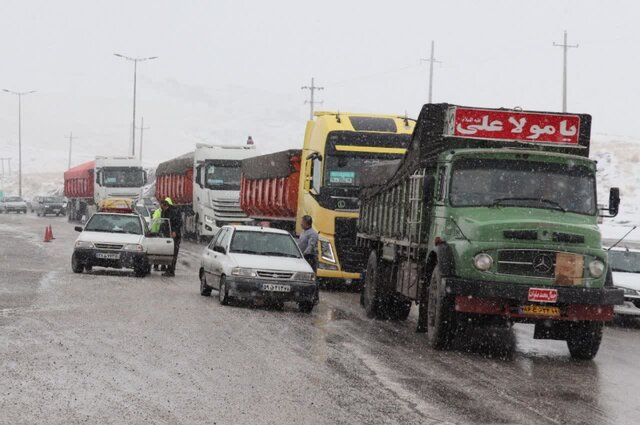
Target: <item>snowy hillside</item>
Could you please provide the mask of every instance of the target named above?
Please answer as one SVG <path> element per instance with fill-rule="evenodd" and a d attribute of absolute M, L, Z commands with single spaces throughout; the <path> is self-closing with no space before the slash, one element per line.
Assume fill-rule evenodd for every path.
<path fill-rule="evenodd" d="M 605 219 L 605 223 L 636 224 L 640 223 L 640 174 L 637 170 L 640 162 L 640 140 L 625 137 L 597 134 L 592 137 L 591 157 L 598 162 L 598 198 L 600 204 L 607 204 L 609 187 L 620 187 L 622 201 L 619 215 L 614 219 Z M 63 170 L 58 172 L 40 173 L 26 173 L 23 178 L 23 194 L 27 199 L 40 194 L 51 194 L 61 192 L 63 184 Z M 0 183 L 0 189 L 8 193 L 17 193 L 17 177 L 15 171 L 13 176 Z M 48 158 L 60 157 L 59 152 L 53 150 L 46 152 Z M 278 149 L 278 145 L 271 145 L 269 149 L 262 149 L 262 154 Z M 153 179 L 153 169 L 148 169 L 150 178 Z M 295 136 L 291 135 L 287 140 L 293 140 Z M 145 165 L 154 166 L 158 164 L 145 163 Z M 286 146 L 282 149 L 296 147 L 294 146 Z"/>

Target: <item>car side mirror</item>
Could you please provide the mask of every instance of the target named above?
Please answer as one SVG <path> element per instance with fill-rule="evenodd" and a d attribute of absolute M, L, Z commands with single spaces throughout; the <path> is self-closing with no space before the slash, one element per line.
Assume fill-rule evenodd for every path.
<path fill-rule="evenodd" d="M 618 214 L 619 210 L 620 200 L 620 192 L 619 188 L 615 187 L 614 187 L 610 189 L 609 202 L 609 214 L 613 217 L 614 217 Z"/>
<path fill-rule="evenodd" d="M 213 249 L 216 252 L 218 252 L 222 254 L 226 255 L 226 249 L 224 247 L 220 246 L 214 246 Z"/>
<path fill-rule="evenodd" d="M 83 230 L 83 227 L 79 226 L 76 226 L 74 227 L 75 231 L 80 232 L 84 231 Z"/>

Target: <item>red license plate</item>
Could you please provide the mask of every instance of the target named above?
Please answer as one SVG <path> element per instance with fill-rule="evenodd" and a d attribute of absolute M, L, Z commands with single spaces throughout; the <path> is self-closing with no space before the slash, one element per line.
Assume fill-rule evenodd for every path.
<path fill-rule="evenodd" d="M 528 301 L 535 302 L 552 303 L 556 303 L 558 300 L 558 293 L 557 289 L 541 288 L 529 288 L 528 295 Z"/>

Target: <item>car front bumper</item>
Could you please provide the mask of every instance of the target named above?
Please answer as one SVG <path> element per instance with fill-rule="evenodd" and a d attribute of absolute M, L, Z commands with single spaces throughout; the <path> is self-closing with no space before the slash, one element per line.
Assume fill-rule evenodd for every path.
<path fill-rule="evenodd" d="M 625 296 L 623 305 L 616 305 L 614 308 L 614 312 L 616 315 L 629 316 L 636 316 L 640 317 L 640 297 L 634 296 Z"/>
<path fill-rule="evenodd" d="M 226 280 L 229 296 L 237 299 L 252 300 L 277 301 L 284 302 L 288 301 L 299 302 L 316 302 L 318 295 L 318 288 L 316 282 L 288 281 L 280 281 L 228 276 Z M 290 291 L 286 292 L 263 290 L 264 284 L 284 285 L 289 286 Z"/>
<path fill-rule="evenodd" d="M 134 266 L 145 262 L 146 257 L 144 252 L 118 251 L 113 251 L 93 249 L 75 249 L 73 254 L 82 265 L 89 266 L 94 266 L 114 268 L 134 268 Z M 111 259 L 99 258 L 99 254 L 119 254 L 119 259 Z"/>

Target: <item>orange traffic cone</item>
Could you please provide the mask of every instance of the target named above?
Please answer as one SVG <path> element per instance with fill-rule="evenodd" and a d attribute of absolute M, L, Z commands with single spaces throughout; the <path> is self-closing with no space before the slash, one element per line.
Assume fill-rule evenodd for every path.
<path fill-rule="evenodd" d="M 43 242 L 50 242 L 51 240 L 50 230 L 49 227 L 45 227 L 44 236 Z"/>
<path fill-rule="evenodd" d="M 53 235 L 52 227 L 53 226 L 49 225 L 49 231 L 50 239 L 53 240 L 56 238 Z"/>

